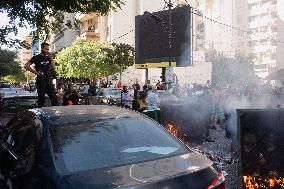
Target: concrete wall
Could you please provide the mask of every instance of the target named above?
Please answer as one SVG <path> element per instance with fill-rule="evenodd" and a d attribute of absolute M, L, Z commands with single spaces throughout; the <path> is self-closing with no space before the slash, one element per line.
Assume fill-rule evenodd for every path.
<path fill-rule="evenodd" d="M 234 39 L 234 31 L 227 27 L 211 21 L 207 19 L 204 19 L 205 27 L 205 42 L 206 40 L 205 47 L 207 49 L 214 49 L 225 54 L 229 56 L 234 56 L 234 47 L 233 43 Z M 199 4 L 199 8 L 203 13 L 205 15 L 209 18 L 220 22 L 229 25 L 233 25 L 234 21 L 234 0 L 200 0 Z"/>

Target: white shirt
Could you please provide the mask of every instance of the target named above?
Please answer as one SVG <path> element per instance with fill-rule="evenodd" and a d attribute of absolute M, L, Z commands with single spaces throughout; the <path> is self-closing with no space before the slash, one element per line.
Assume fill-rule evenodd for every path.
<path fill-rule="evenodd" d="M 128 106 L 131 107 L 132 105 L 132 98 L 129 91 L 128 92 L 124 93 L 126 92 L 122 92 L 122 101 L 124 104 L 124 106 Z"/>
<path fill-rule="evenodd" d="M 88 85 L 83 85 L 83 92 L 84 94 L 88 94 L 88 93 L 90 86 Z"/>
<path fill-rule="evenodd" d="M 146 100 L 146 101 L 148 105 L 148 109 L 154 109 L 154 110 L 158 108 L 159 100 L 158 94 L 155 93 L 151 91 L 148 95 L 147 99 Z"/>

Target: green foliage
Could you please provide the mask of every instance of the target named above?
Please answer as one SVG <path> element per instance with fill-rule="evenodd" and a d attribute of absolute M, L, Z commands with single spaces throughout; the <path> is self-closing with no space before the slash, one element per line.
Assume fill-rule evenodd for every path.
<path fill-rule="evenodd" d="M 18 45 L 22 45 L 19 40 L 7 39 L 8 34 L 13 32 L 17 35 L 18 31 L 18 27 L 25 27 L 30 26 L 31 28 L 36 30 L 35 35 L 37 37 L 47 38 L 52 31 L 59 31 L 67 27 L 71 27 L 72 25 L 69 20 L 64 27 L 64 17 L 63 12 L 76 13 L 83 13 L 85 14 L 93 12 L 99 12 L 102 14 L 106 14 L 112 9 L 121 8 L 119 7 L 123 4 L 123 0 L 69 0 L 71 1 L 63 0 L 12 0 L 2 0 L 0 3 L 0 13 L 3 12 L 8 13 L 10 20 L 9 24 L 5 26 L 0 27 L 0 44 L 3 44 L 12 46 L 16 44 Z"/>
<path fill-rule="evenodd" d="M 5 79 L 2 80 L 7 81 L 10 83 L 15 83 L 24 82 L 26 81 L 26 77 L 23 71 L 21 71 L 14 75 L 9 75 L 3 78 Z"/>
<path fill-rule="evenodd" d="M 134 48 L 129 45 L 125 44 L 110 44 L 97 42 L 93 41 L 89 41 L 78 39 L 70 46 L 65 48 L 56 55 L 56 62 L 60 65 L 56 68 L 59 75 L 69 78 L 72 77 L 79 78 L 83 78 L 100 77 L 112 75 L 119 72 L 123 70 L 129 66 L 134 64 Z"/>
<path fill-rule="evenodd" d="M 16 73 L 20 71 L 21 69 L 21 68 L 18 61 L 17 60 L 17 52 L 8 50 L 6 49 L 0 49 L 0 77 L 2 77 Z"/>
<path fill-rule="evenodd" d="M 10 82 L 18 82 L 25 81 L 25 76 L 23 71 L 18 61 L 17 62 L 18 55 L 17 57 L 17 52 L 8 50 L 6 49 L 0 49 L 0 78 Z"/>
<path fill-rule="evenodd" d="M 223 85 L 223 86 L 227 84 L 233 85 L 237 84 L 241 82 L 247 82 L 252 84 L 256 83 L 260 80 L 259 79 L 254 73 L 254 67 L 252 61 L 252 57 L 248 57 L 240 54 L 238 54 L 233 58 L 229 58 L 219 53 L 215 53 L 215 54 L 212 61 L 212 82 L 215 84 L 219 85 Z"/>

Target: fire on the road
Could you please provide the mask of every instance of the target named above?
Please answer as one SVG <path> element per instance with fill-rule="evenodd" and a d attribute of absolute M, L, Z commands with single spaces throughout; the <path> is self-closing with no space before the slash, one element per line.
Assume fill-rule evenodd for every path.
<path fill-rule="evenodd" d="M 247 189 L 259 189 L 266 188 L 273 189 L 283 188 L 284 186 L 284 178 L 269 178 L 271 179 L 259 177 L 248 176 L 244 176 L 243 178 L 245 187 Z"/>

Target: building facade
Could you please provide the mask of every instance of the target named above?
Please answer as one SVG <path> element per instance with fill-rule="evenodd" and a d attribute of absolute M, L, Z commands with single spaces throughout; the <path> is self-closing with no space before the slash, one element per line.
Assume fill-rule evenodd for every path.
<path fill-rule="evenodd" d="M 89 14 L 78 14 L 76 15 L 76 19 L 80 21 L 79 27 L 77 31 L 77 37 L 79 37 L 86 40 L 93 41 L 106 42 L 110 37 L 110 29 L 108 21 L 108 16 L 101 16 L 100 13 L 93 13 Z"/>
<path fill-rule="evenodd" d="M 28 62 L 32 57 L 32 48 L 28 49 L 24 48 L 22 49 L 21 49 L 19 53 L 20 53 L 20 58 L 21 66 L 22 66 Z M 32 45 L 32 36 L 30 35 L 28 36 L 27 36 L 22 40 L 25 41 L 28 45 Z"/>
<path fill-rule="evenodd" d="M 248 17 L 249 25 L 249 30 L 250 34 L 248 42 L 248 47 L 249 53 L 253 56 L 253 60 L 255 65 L 255 71 L 258 76 L 264 78 L 269 75 L 270 70 L 276 69 L 277 45 L 278 22 L 277 5 L 277 0 L 248 0 L 249 13 Z"/>
<path fill-rule="evenodd" d="M 51 35 L 50 39 L 51 47 L 52 45 L 52 50 L 53 52 L 57 52 L 61 50 L 63 48 L 72 44 L 75 40 L 77 36 L 77 31 L 74 26 L 72 28 L 68 28 L 65 24 L 69 23 L 67 22 L 74 23 L 75 19 L 76 13 L 64 13 L 64 24 L 62 24 L 62 31 Z"/>
<path fill-rule="evenodd" d="M 135 16 L 144 14 L 145 10 L 151 13 L 168 9 L 166 1 L 162 0 L 139 0 L 137 1 L 127 0 L 120 10 L 112 11 L 108 16 L 108 25 L 110 29 L 111 34 L 107 41 L 111 42 L 120 43 L 126 43 L 133 46 L 135 45 Z M 197 82 L 196 78 L 199 78 L 199 83 L 206 83 L 207 80 L 211 80 L 211 73 L 212 67 L 211 63 L 205 64 L 205 28 L 204 21 L 203 17 L 197 16 L 193 16 L 193 30 L 194 36 L 193 41 L 193 66 L 190 67 L 174 68 L 175 73 L 179 79 L 181 85 L 187 83 L 192 83 Z M 122 75 L 122 82 L 126 84 L 131 84 L 137 79 L 142 83 L 147 79 L 148 79 L 155 83 L 159 80 L 161 80 L 162 70 L 161 68 L 151 68 L 147 71 L 144 69 L 136 69 L 133 67 L 129 67 Z M 186 6 L 189 2 L 192 7 L 196 6 L 196 7 L 200 6 L 198 0 L 178 0 L 173 2 L 173 8 L 180 6 Z M 197 73 L 197 77 L 194 73 Z M 190 76 L 189 73 L 192 73 Z"/>

